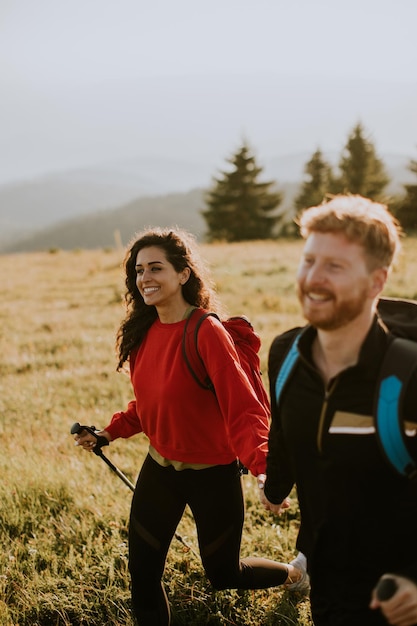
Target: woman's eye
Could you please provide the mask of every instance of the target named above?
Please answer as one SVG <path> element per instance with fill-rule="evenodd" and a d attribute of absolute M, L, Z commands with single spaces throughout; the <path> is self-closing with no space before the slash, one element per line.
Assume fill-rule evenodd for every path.
<path fill-rule="evenodd" d="M 155 273 L 161 271 L 162 269 L 161 267 L 157 266 L 153 266 L 149 268 L 147 268 L 147 271 L 151 273 Z M 142 276 L 145 272 L 145 268 L 137 268 L 136 271 L 137 276 Z"/>

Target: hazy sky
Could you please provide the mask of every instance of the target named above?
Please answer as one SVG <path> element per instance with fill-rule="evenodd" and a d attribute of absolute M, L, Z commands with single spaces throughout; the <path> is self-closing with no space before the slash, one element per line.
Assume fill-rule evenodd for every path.
<path fill-rule="evenodd" d="M 0 0 L 0 183 L 53 171 L 137 156 L 155 155 L 222 162 L 245 136 L 260 158 L 302 151 L 312 152 L 319 146 L 324 150 L 340 150 L 354 124 L 361 120 L 380 152 L 402 153 L 417 158 L 417 0 L 101 0 Z"/>

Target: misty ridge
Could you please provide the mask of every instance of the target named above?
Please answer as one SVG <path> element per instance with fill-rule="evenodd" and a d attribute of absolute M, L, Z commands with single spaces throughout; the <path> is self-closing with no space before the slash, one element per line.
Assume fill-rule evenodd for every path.
<path fill-rule="evenodd" d="M 206 225 L 201 213 L 205 206 L 204 193 L 212 184 L 214 177 L 226 169 L 225 162 L 216 164 L 200 161 L 152 157 L 137 158 L 105 163 L 92 167 L 53 173 L 30 180 L 0 185 L 0 253 L 25 252 L 53 249 L 86 249 L 112 247 L 117 243 L 127 244 L 136 232 L 148 226 L 168 226 L 177 225 L 190 231 L 203 241 L 206 231 Z M 263 170 L 259 180 L 273 180 L 284 199 L 279 208 L 279 214 L 291 214 L 293 203 L 302 183 L 304 166 L 312 154 L 305 152 L 266 159 L 257 154 L 257 160 Z M 404 155 L 380 155 L 391 181 L 385 190 L 388 196 L 402 193 L 404 184 L 412 181 L 412 175 L 408 169 L 410 158 Z M 332 165 L 337 163 L 339 155 L 325 153 L 326 158 Z"/>

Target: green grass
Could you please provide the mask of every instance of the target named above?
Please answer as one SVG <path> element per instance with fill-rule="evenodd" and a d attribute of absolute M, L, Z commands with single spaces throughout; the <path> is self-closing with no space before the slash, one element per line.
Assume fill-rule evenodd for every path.
<path fill-rule="evenodd" d="M 109 251 L 54 252 L 0 257 L 0 431 L 2 450 L 0 458 L 0 533 L 2 548 L 0 555 L 0 626 L 77 626 L 82 625 L 131 626 L 129 583 L 127 567 L 127 525 L 131 492 L 98 457 L 77 450 L 69 433 L 73 421 L 104 426 L 115 411 L 123 409 L 132 395 L 127 375 L 116 373 L 115 334 L 123 314 L 122 295 L 124 289 L 121 252 Z M 261 360 L 265 371 L 268 348 L 274 336 L 284 329 L 302 323 L 293 286 L 301 243 L 281 241 L 206 245 L 202 251 L 209 262 L 222 299 L 231 314 L 247 314 L 262 337 Z M 173 626 L 233 625 L 238 626 L 311 625 L 308 601 L 295 602 L 284 590 L 214 592 L 207 582 L 198 557 L 194 524 L 188 511 L 177 530 L 191 549 L 187 551 L 178 539 L 172 542 L 164 578 L 173 611 Z M 293 557 L 299 520 L 296 499 L 282 518 L 274 518 L 259 506 L 254 478 L 245 475 L 246 518 L 242 548 L 242 555 L 260 555 L 286 561 Z M 392 276 L 386 294 L 417 298 L 417 240 L 406 241 L 404 258 Z M 117 441 L 105 453 L 134 482 L 148 446 L 144 435 Z"/>

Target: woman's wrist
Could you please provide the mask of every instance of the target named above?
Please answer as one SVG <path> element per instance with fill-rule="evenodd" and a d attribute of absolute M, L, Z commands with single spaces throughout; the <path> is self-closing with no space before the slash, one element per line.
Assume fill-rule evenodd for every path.
<path fill-rule="evenodd" d="M 257 477 L 257 480 L 258 488 L 263 490 L 266 479 L 266 474 L 259 474 Z"/>
<path fill-rule="evenodd" d="M 112 438 L 110 434 L 107 430 L 100 430 L 102 431 L 97 431 L 96 435 L 101 436 L 107 439 L 109 443 L 112 441 Z"/>

